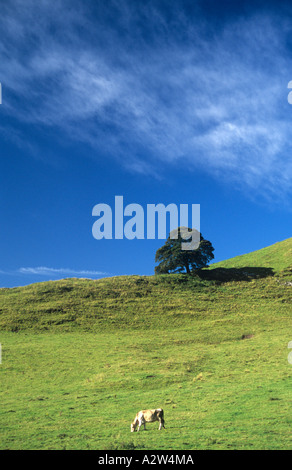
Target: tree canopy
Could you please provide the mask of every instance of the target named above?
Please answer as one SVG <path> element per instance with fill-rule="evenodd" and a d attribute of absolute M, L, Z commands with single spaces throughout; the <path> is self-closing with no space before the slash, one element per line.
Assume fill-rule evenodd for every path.
<path fill-rule="evenodd" d="M 188 240 L 186 237 L 186 232 L 191 233 L 191 229 L 184 227 L 180 227 L 175 231 L 177 234 L 177 238 L 173 238 L 173 232 L 171 232 L 168 238 L 163 246 L 156 251 L 155 262 L 159 263 L 155 268 L 155 274 L 178 273 L 184 273 L 182 272 L 190 273 L 202 268 L 208 266 L 209 261 L 213 259 L 214 257 L 213 253 L 214 249 L 210 241 L 203 238 L 202 234 L 198 232 L 198 240 L 199 246 L 195 249 L 189 250 L 182 249 L 183 244 L 191 241 L 191 234 Z"/>

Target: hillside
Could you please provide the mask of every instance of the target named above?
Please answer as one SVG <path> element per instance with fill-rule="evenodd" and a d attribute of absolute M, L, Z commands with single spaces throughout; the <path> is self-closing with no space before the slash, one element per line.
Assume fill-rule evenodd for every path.
<path fill-rule="evenodd" d="M 279 273 L 289 269 L 290 267 L 292 271 L 292 238 L 290 238 L 253 252 L 232 258 L 221 262 L 212 264 L 212 269 L 220 267 L 227 268 L 235 268 L 254 267 L 271 268 L 274 272 Z"/>
<path fill-rule="evenodd" d="M 1 416 L 0 449 L 175 449 L 291 449 L 291 388 L 292 366 L 288 362 L 288 344 L 291 340 L 291 317 L 292 287 L 288 281 L 291 264 L 291 239 L 255 253 L 226 261 L 226 265 L 204 270 L 199 276 L 177 275 L 142 276 L 123 276 L 97 280 L 73 279 L 46 282 L 10 289 L 0 289 L 0 342 L 2 346 L 1 383 Z M 164 407 L 167 430 L 158 432 L 156 424 L 149 425 L 147 432 L 130 434 L 130 423 L 137 411 L 147 407 Z"/>
<path fill-rule="evenodd" d="M 251 298 L 263 304 L 266 297 L 268 309 L 270 303 L 286 295 L 285 282 L 292 280 L 292 238 L 269 247 L 215 264 L 194 276 L 179 274 L 151 276 L 123 276 L 94 280 L 74 278 L 33 284 L 23 287 L 0 289 L 0 329 L 11 331 L 19 331 L 24 329 L 70 331 L 76 328 L 91 330 L 119 328 L 154 328 L 164 324 L 181 325 L 197 319 L 201 316 L 215 314 L 220 310 L 220 306 L 224 301 L 224 310 L 236 299 L 238 312 L 246 305 L 246 297 L 238 294 L 251 291 Z M 249 285 L 256 278 L 258 283 Z M 262 295 L 267 291 L 266 296 Z"/>

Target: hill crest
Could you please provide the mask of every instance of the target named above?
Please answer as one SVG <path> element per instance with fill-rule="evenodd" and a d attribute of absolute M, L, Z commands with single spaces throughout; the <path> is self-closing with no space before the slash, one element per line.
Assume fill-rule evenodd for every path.
<path fill-rule="evenodd" d="M 292 268 L 292 237 L 285 240 L 249 253 L 240 255 L 211 265 L 210 269 L 219 268 L 245 268 L 243 267 L 271 268 L 276 273 Z"/>

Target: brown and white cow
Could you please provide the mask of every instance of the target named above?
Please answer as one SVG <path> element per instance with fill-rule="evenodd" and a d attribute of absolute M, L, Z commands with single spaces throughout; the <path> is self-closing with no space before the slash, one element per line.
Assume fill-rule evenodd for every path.
<path fill-rule="evenodd" d="M 164 414 L 163 409 L 159 408 L 158 409 L 144 410 L 139 411 L 136 415 L 135 418 L 131 424 L 131 432 L 135 432 L 137 427 L 139 432 L 141 426 L 144 425 L 144 430 L 146 430 L 146 423 L 150 423 L 152 422 L 159 421 L 160 425 L 159 424 L 159 429 L 160 431 L 162 427 L 165 428 Z"/>

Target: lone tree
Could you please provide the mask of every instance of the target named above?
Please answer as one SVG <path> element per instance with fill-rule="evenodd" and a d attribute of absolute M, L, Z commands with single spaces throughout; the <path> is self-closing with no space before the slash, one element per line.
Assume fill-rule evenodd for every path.
<path fill-rule="evenodd" d="M 155 268 L 155 274 L 180 273 L 186 272 L 188 274 L 207 266 L 210 260 L 214 258 L 213 253 L 214 249 L 210 241 L 204 239 L 201 233 L 197 232 L 200 241 L 199 245 L 196 249 L 188 250 L 182 250 L 182 244 L 191 241 L 191 235 L 189 239 L 186 238 L 186 231 L 190 231 L 192 230 L 185 227 L 180 227 L 174 232 L 177 232 L 177 239 L 172 238 L 173 233 L 172 231 L 167 240 L 163 246 L 156 251 L 155 262 L 159 264 Z"/>

